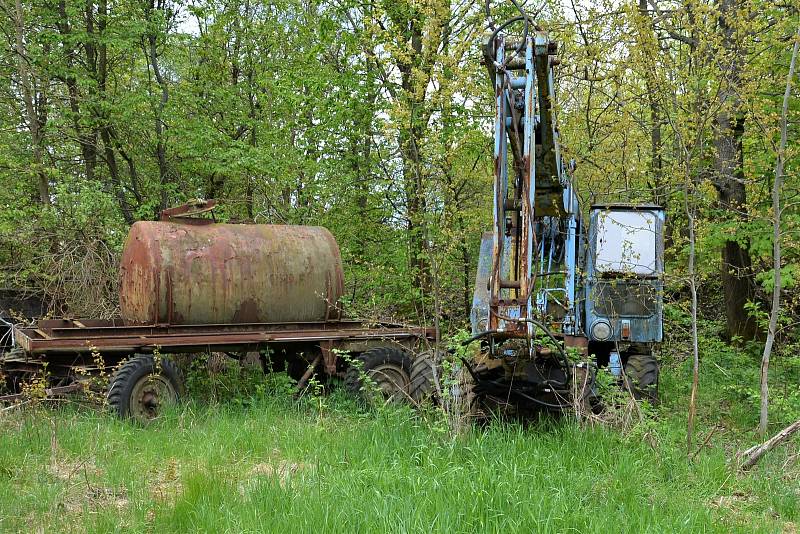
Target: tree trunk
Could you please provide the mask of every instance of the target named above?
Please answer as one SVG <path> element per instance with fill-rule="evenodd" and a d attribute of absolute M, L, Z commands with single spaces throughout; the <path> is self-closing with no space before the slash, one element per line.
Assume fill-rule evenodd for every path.
<path fill-rule="evenodd" d="M 257 148 L 258 144 L 257 129 L 257 102 L 254 66 L 253 52 L 251 50 L 248 54 L 246 80 L 247 78 L 248 96 L 248 114 L 250 130 L 249 133 L 249 144 L 254 152 Z M 246 179 L 245 195 L 246 213 L 249 221 L 253 222 L 255 217 L 254 208 L 254 197 L 255 179 L 253 170 L 248 169 Z M 245 14 L 251 19 L 251 9 L 249 0 L 245 1 Z"/>
<path fill-rule="evenodd" d="M 407 233 L 409 245 L 410 264 L 416 287 L 425 292 L 430 288 L 430 267 L 427 257 L 425 216 L 426 212 L 426 202 L 424 196 L 423 181 L 420 175 L 421 170 L 418 152 L 414 149 L 402 149 L 404 164 L 403 176 L 406 187 L 407 205 Z M 406 140 L 401 142 L 407 145 L 416 144 L 413 140 Z M 414 136 L 412 134 L 406 138 L 407 139 Z"/>
<path fill-rule="evenodd" d="M 775 174 L 772 190 L 773 231 L 773 282 L 772 303 L 768 331 L 763 353 L 760 371 L 760 407 L 759 432 L 762 438 L 766 435 L 768 424 L 768 410 L 769 406 L 768 385 L 768 372 L 771 353 L 777 330 L 780 307 L 781 277 L 781 231 L 780 227 L 781 217 L 780 194 L 783 180 L 785 151 L 787 142 L 787 129 L 789 101 L 800 41 L 800 27 L 796 36 L 793 48 L 783 101 L 780 130 L 780 140 L 776 156 Z"/>
<path fill-rule="evenodd" d="M 43 167 L 44 142 L 44 131 L 47 121 L 48 100 L 46 95 L 47 85 L 43 83 L 38 95 L 36 91 L 32 73 L 29 68 L 29 62 L 25 45 L 25 15 L 21 0 L 15 0 L 15 45 L 20 88 L 23 100 L 25 112 L 25 120 L 30 133 L 34 167 L 37 180 L 39 202 L 44 205 L 51 205 L 49 186 L 49 181 Z"/>
<path fill-rule="evenodd" d="M 694 210 L 689 201 L 691 183 L 690 156 L 687 150 L 686 154 L 684 194 L 684 207 L 687 218 L 689 237 L 689 248 L 688 269 L 689 285 L 691 296 L 691 320 L 692 342 L 692 379 L 687 428 L 687 453 L 691 458 L 694 430 L 694 424 L 699 383 L 699 346 L 697 324 L 697 316 L 698 306 L 697 287 L 695 271 L 695 247 L 696 243 Z"/>
<path fill-rule="evenodd" d="M 154 128 L 156 136 L 156 153 L 161 187 L 160 198 L 160 210 L 167 209 L 169 202 L 168 190 L 167 186 L 170 179 L 168 165 L 166 157 L 166 146 L 164 138 L 164 132 L 163 113 L 169 98 L 168 88 L 160 70 L 157 51 L 157 41 L 156 22 L 152 16 L 153 10 L 158 9 L 155 4 L 156 0 L 150 0 L 146 13 L 148 25 L 146 54 L 152 71 L 160 90 L 160 99 L 156 112 Z"/>
<path fill-rule="evenodd" d="M 94 85 L 90 85 L 88 90 L 89 96 L 88 102 L 90 125 L 86 127 L 83 135 L 79 135 L 84 162 L 86 178 L 90 181 L 95 180 L 95 172 L 97 167 L 98 131 L 96 118 L 98 118 L 97 102 Z M 86 0 L 85 7 L 85 19 L 86 35 L 83 45 L 88 70 L 92 80 L 98 80 L 97 63 L 97 50 L 95 44 L 96 39 L 94 19 L 94 0 Z M 74 120 L 79 120 L 77 115 Z"/>
<path fill-rule="evenodd" d="M 75 67 L 74 58 L 78 52 L 77 47 L 74 43 L 75 38 L 66 5 L 65 0 L 60 0 L 58 4 L 60 19 L 57 23 L 57 27 L 62 39 L 62 43 L 67 59 L 67 73 L 58 77 L 67 87 L 68 101 L 72 123 L 84 167 L 84 177 L 90 181 L 94 181 L 97 156 L 96 151 L 96 131 L 92 127 L 87 128 L 81 121 L 81 97 L 78 79 L 74 73 Z M 94 46 L 91 42 L 93 29 L 93 15 L 91 11 L 91 4 L 87 3 L 85 12 L 86 34 L 83 41 L 85 67 L 93 73 L 96 66 Z"/>
<path fill-rule="evenodd" d="M 110 125 L 103 107 L 98 112 L 98 120 L 100 124 L 100 136 L 102 143 L 104 156 L 109 172 L 112 187 L 120 209 L 127 224 L 133 224 L 134 218 L 130 205 L 127 200 L 122 186 L 120 174 L 112 139 Z M 99 101 L 105 103 L 108 75 L 108 61 L 107 46 L 105 42 L 105 33 L 107 25 L 108 13 L 107 0 L 98 0 L 98 34 L 99 40 L 97 48 L 97 70 Z"/>
<path fill-rule="evenodd" d="M 427 293 L 430 288 L 430 267 L 427 257 L 426 241 L 427 237 L 425 216 L 427 211 L 421 157 L 418 143 L 422 141 L 427 121 L 424 116 L 424 91 L 416 91 L 414 76 L 418 75 L 419 71 L 415 72 L 415 68 L 421 60 L 423 41 L 421 21 L 410 19 L 409 42 L 415 55 L 407 61 L 400 61 L 398 66 L 401 73 L 401 84 L 406 106 L 407 119 L 399 125 L 399 148 L 403 164 L 403 178 L 406 196 L 407 222 L 407 231 L 409 247 L 410 264 L 416 287 Z"/>
<path fill-rule="evenodd" d="M 722 36 L 722 48 L 719 62 L 722 78 L 719 94 L 720 108 L 713 121 L 714 169 L 714 185 L 718 193 L 719 207 L 726 211 L 728 216 L 739 221 L 747 221 L 747 203 L 743 164 L 744 160 L 742 142 L 745 125 L 740 95 L 741 83 L 741 72 L 744 67 L 745 55 L 733 27 L 737 16 L 738 0 L 720 0 L 720 12 L 719 25 Z M 753 299 L 752 264 L 746 239 L 726 241 L 722 251 L 722 280 L 725 303 L 728 335 L 750 340 L 756 336 L 756 325 L 745 309 L 746 302 Z"/>
<path fill-rule="evenodd" d="M 651 122 L 650 127 L 650 171 L 652 182 L 653 202 L 668 209 L 668 202 L 667 186 L 664 182 L 662 125 L 664 121 L 656 93 L 656 85 L 653 80 L 648 69 L 645 80 Z M 648 0 L 639 0 L 639 10 L 644 22 L 646 22 L 647 34 L 643 40 L 648 47 L 652 46 L 656 54 L 660 53 L 654 22 L 648 11 Z M 671 249 L 672 243 L 671 218 L 666 221 L 664 232 L 665 236 L 665 250 Z"/>
<path fill-rule="evenodd" d="M 793 423 L 765 442 L 749 449 L 739 454 L 742 461 L 741 470 L 747 470 L 753 467 L 759 461 L 761 457 L 781 443 L 793 436 L 796 432 L 800 431 L 800 420 Z"/>
<path fill-rule="evenodd" d="M 464 315 L 468 318 L 471 316 L 472 302 L 473 283 L 470 276 L 471 272 L 471 254 L 466 233 L 462 231 L 461 251 L 462 261 L 462 273 L 463 295 Z"/>

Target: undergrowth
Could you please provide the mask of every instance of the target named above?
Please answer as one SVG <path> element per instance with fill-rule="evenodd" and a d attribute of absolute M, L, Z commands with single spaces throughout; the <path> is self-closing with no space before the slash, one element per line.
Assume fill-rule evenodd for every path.
<path fill-rule="evenodd" d="M 682 449 L 682 430 L 660 414 L 625 434 L 605 427 L 584 428 L 569 419 L 543 418 L 525 425 L 495 422 L 469 430 L 454 439 L 436 416 L 420 417 L 405 405 L 368 408 L 336 392 L 328 397 L 322 418 L 316 404 L 285 397 L 253 396 L 249 403 L 185 404 L 143 429 L 98 412 L 73 408 L 24 410 L 6 414 L 0 422 L 0 528 L 4 531 L 46 531 L 255 532 L 363 531 L 458 532 L 492 531 L 581 532 L 776 532 L 799 520 L 797 472 L 784 470 L 787 453 L 779 452 L 766 459 L 756 475 L 740 475 L 729 465 L 726 447 L 712 446 L 689 463 Z"/>
<path fill-rule="evenodd" d="M 0 412 L 0 531 L 273 532 L 568 532 L 795 532 L 800 518 L 800 470 L 797 439 L 769 453 L 751 473 L 738 471 L 734 454 L 758 441 L 754 432 L 758 416 L 751 393 L 757 382 L 758 347 L 731 347 L 713 336 L 714 324 L 702 324 L 699 416 L 694 451 L 686 451 L 686 414 L 690 369 L 687 347 L 669 337 L 662 349 L 661 405 L 645 408 L 625 425 L 583 423 L 571 417 L 544 417 L 523 423 L 493 420 L 453 435 L 449 420 L 435 407 L 417 411 L 403 405 L 362 403 L 313 379 L 299 396 L 286 373 L 271 374 L 229 363 L 211 374 L 197 363 L 187 374 L 191 399 L 144 428 L 119 420 L 103 412 L 70 403 L 53 408 L 42 403 Z M 774 369 L 775 386 L 771 425 L 776 429 L 797 415 L 793 397 L 797 366 L 786 347 Z"/>

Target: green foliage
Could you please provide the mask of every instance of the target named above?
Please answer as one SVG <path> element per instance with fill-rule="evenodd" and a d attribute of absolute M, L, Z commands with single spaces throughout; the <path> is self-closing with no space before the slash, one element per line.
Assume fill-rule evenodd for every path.
<path fill-rule="evenodd" d="M 448 54 L 440 54 L 434 41 L 424 53 L 431 63 L 405 45 L 391 46 L 402 37 L 402 19 L 420 16 L 420 31 L 434 31 L 447 12 L 446 4 L 379 6 L 288 1 L 268 5 L 204 2 L 187 7 L 168 2 L 149 9 L 131 3 L 83 5 L 69 0 L 61 7 L 23 1 L 20 27 L 12 16 L 3 19 L 2 66 L 6 79 L 23 75 L 33 89 L 46 86 L 49 98 L 34 101 L 33 111 L 42 117 L 41 140 L 30 130 L 23 95 L 7 86 L 0 113 L 6 123 L 21 126 L 0 132 L 0 178 L 6 185 L 0 195 L 0 257 L 20 260 L 2 262 L 2 283 L 44 294 L 60 302 L 57 313 L 112 315 L 115 295 L 102 296 L 103 313 L 91 309 L 61 271 L 37 260 L 55 243 L 70 249 L 84 247 L 88 225 L 90 238 L 108 244 L 112 256 L 118 254 L 128 223 L 157 216 L 159 210 L 189 198 L 218 198 L 220 220 L 324 225 L 338 238 L 346 268 L 346 305 L 355 314 L 409 317 L 432 303 L 431 287 L 415 279 L 416 265 L 436 266 L 437 294 L 443 312 L 461 321 L 468 301 L 479 238 L 487 219 L 489 144 L 475 109 L 457 101 L 456 94 L 470 95 L 479 66 L 470 57 L 475 41 L 451 42 Z M 425 104 L 421 118 L 435 113 L 444 120 L 415 131 L 422 159 L 413 163 L 398 151 L 409 99 Z M 410 62 L 416 66 L 410 87 L 396 88 L 384 72 Z M 410 164 L 425 177 L 419 190 L 408 181 Z M 436 91 L 419 100 L 417 90 L 435 79 Z M 43 175 L 52 207 L 36 196 Z M 94 267 L 113 280 L 115 261 Z M 480 21 L 469 12 L 457 12 L 470 28 Z M 18 32 L 25 42 L 22 58 L 14 50 Z M 371 51 L 382 48 L 389 54 L 379 58 Z M 444 276 L 451 272 L 466 272 L 463 277 Z M 154 58 L 147 43 L 154 36 Z"/>
<path fill-rule="evenodd" d="M 268 396 L 280 398 L 289 398 L 295 393 L 294 382 L 285 372 L 274 372 L 265 374 L 261 367 L 246 366 L 231 358 L 223 358 L 221 354 L 215 353 L 211 355 L 205 354 L 195 356 L 191 361 L 186 372 L 186 385 L 188 394 L 195 402 L 216 404 L 221 403 L 243 406 L 251 405 L 257 399 L 262 399 Z"/>
<path fill-rule="evenodd" d="M 760 342 L 742 343 L 734 347 L 722 339 L 723 325 L 718 321 L 701 319 L 699 325 L 700 382 L 697 406 L 701 416 L 733 432 L 748 433 L 757 425 L 759 401 L 759 367 L 763 346 Z M 673 305 L 665 306 L 667 321 L 666 341 L 662 347 L 661 397 L 666 400 L 666 408 L 671 406 L 681 414 L 685 413 L 685 406 L 681 405 L 688 396 L 691 379 L 690 342 L 684 331 L 690 324 L 687 312 Z M 800 381 L 800 365 L 797 342 L 788 340 L 776 346 L 770 368 L 770 428 L 776 432 L 799 418 L 798 392 Z"/>
<path fill-rule="evenodd" d="M 0 107 L 0 120 L 15 127 L 0 131 L 0 266 L 0 282 L 52 297 L 56 313 L 108 316 L 115 312 L 115 263 L 129 224 L 191 197 L 217 197 L 220 220 L 324 225 L 338 238 L 346 271 L 345 306 L 353 315 L 427 321 L 435 311 L 446 331 L 463 326 L 468 316 L 479 241 L 491 218 L 492 143 L 488 131 L 493 100 L 478 60 L 485 14 L 473 6 L 432 1 L 379 4 L 283 1 L 267 5 L 239 2 L 162 3 L 152 8 L 133 3 L 48 3 L 22 1 L 20 14 L 2 19 L 1 71 L 8 83 Z M 744 61 L 739 90 L 744 102 L 743 173 L 747 192 L 746 218 L 721 205 L 715 187 L 712 118 L 731 103 L 724 99 L 726 51 L 719 41 L 720 4 L 704 1 L 696 4 L 705 16 L 692 16 L 690 3 L 673 2 L 660 16 L 606 1 L 566 8 L 547 3 L 537 20 L 560 43 L 557 110 L 565 157 L 577 159 L 576 181 L 585 200 L 654 201 L 668 206 L 670 275 L 681 277 L 686 259 L 683 190 L 687 176 L 692 180 L 691 202 L 697 214 L 697 263 L 700 279 L 713 280 L 720 270 L 719 249 L 730 240 L 748 249 L 762 292 L 770 291 L 771 226 L 768 192 L 777 136 L 777 119 L 788 56 L 784 36 L 793 33 L 785 8 L 760 1 L 743 5 L 743 19 L 765 29 L 758 39 L 742 37 Z M 89 259 L 97 246 L 108 248 L 105 259 L 80 266 L 104 281 L 86 298 L 75 274 L 47 256 L 68 251 Z M 790 203 L 784 211 L 784 288 L 794 287 L 798 254 L 796 205 Z M 797 132 L 791 127 L 784 195 L 788 200 L 796 190 Z M 796 317 L 798 304 L 786 294 L 786 316 Z M 43 96 L 26 107 L 24 88 Z M 29 112 L 41 118 L 40 136 L 31 127 Z M 495 17 L 514 12 L 511 5 L 497 5 Z M 692 45 L 675 37 L 682 31 L 698 41 Z M 22 56 L 16 51 L 17 35 L 23 38 Z M 154 37 L 154 59 L 147 42 Z M 790 114 L 800 109 L 792 98 Z"/>
<path fill-rule="evenodd" d="M 53 431 L 72 458 L 97 457 L 109 476 L 101 482 L 134 501 L 119 517 L 105 501 L 97 515 L 93 500 L 69 501 L 72 486 L 45 469 L 51 456 L 49 426 L 26 414 L 0 441 L 0 515 L 2 529 L 30 529 L 30 516 L 52 528 L 67 509 L 85 529 L 178 530 L 182 529 L 483 530 L 491 523 L 508 530 L 701 530 L 772 529 L 776 514 L 797 521 L 797 489 L 770 463 L 764 479 L 742 480 L 725 468 L 722 446 L 687 466 L 682 447 L 690 375 L 687 208 L 696 220 L 696 279 L 700 288 L 700 420 L 746 437 L 755 423 L 760 344 L 732 346 L 723 341 L 720 249 L 733 242 L 747 252 L 752 264 L 744 274 L 758 286 L 747 309 L 763 327 L 773 282 L 770 190 L 777 146 L 780 105 L 797 16 L 789 2 L 660 2 L 642 13 L 636 4 L 603 0 L 570 6 L 547 1 L 537 20 L 560 43 L 557 110 L 565 158 L 577 160 L 575 179 L 584 201 L 656 202 L 667 206 L 668 269 L 662 395 L 668 400 L 625 439 L 601 429 L 584 434 L 568 424 L 542 428 L 542 436 L 499 424 L 470 434 L 457 448 L 437 417 L 427 427 L 400 409 L 360 410 L 313 378 L 301 402 L 287 400 L 294 387 L 286 374 L 263 375 L 232 365 L 212 375 L 198 361 L 187 377 L 198 402 L 136 435 L 123 425 L 91 414 L 64 412 L 67 422 Z M 48 2 L 5 2 L 0 49 L 0 160 L 0 284 L 48 297 L 53 314 L 109 318 L 117 313 L 117 264 L 128 226 L 192 197 L 218 198 L 218 220 L 278 224 L 313 224 L 328 227 L 340 243 L 345 270 L 345 307 L 351 316 L 438 323 L 460 356 L 476 348 L 463 348 L 480 237 L 491 221 L 492 98 L 479 59 L 485 14 L 474 4 L 430 0 L 375 3 L 284 0 L 276 2 Z M 782 231 L 782 312 L 770 379 L 773 427 L 798 417 L 800 293 L 795 290 L 800 262 L 798 182 L 798 85 L 790 98 Z M 745 184 L 742 205 L 721 202 L 719 118 L 728 115 L 743 123 L 741 160 L 732 161 L 736 184 Z M 292 457 L 275 459 L 267 478 L 248 475 L 251 456 L 289 447 Z M 460 361 L 451 357 L 443 363 L 446 395 L 461 385 Z M 283 461 L 314 464 L 306 478 L 274 476 Z M 181 483 L 165 504 L 148 486 Z M 616 406 L 614 379 L 601 371 L 597 381 Z M 734 45 L 724 42 L 719 22 L 732 24 Z M 168 455 L 183 465 L 183 474 L 159 463 Z M 199 428 L 212 437 L 197 440 L 188 427 Z M 719 10 L 732 5 L 741 11 L 728 18 Z M 733 79 L 725 68 L 742 59 Z M 264 499 L 282 504 L 264 512 Z M 744 488 L 755 502 L 737 497 Z M 645 445 L 657 430 L 658 444 Z"/>

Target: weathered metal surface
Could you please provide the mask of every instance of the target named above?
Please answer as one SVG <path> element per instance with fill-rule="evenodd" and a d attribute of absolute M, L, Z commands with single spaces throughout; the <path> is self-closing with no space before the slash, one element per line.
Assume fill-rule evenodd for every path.
<path fill-rule="evenodd" d="M 655 205 L 609 204 L 592 206 L 589 229 L 589 247 L 586 261 L 585 300 L 585 312 L 587 333 L 591 334 L 591 325 L 598 321 L 607 321 L 611 326 L 612 334 L 608 341 L 627 341 L 637 343 L 660 343 L 663 337 L 663 272 L 664 268 L 663 231 L 665 217 L 664 208 Z M 598 229 L 600 217 L 617 212 L 651 212 L 655 223 L 653 227 L 652 254 L 653 260 L 652 267 L 638 273 L 635 268 L 623 273 L 600 271 L 597 266 L 598 252 Z M 624 245 L 630 248 L 619 255 L 620 259 L 629 258 L 634 264 L 645 263 L 645 255 L 631 237 L 631 242 Z M 630 327 L 630 336 L 623 336 L 622 320 L 627 320 Z M 622 231 L 625 236 L 632 235 L 635 228 L 626 228 Z"/>
<path fill-rule="evenodd" d="M 338 245 L 329 231 L 321 227 L 299 226 L 218 224 L 196 225 L 164 221 L 139 221 L 132 226 L 123 251 L 120 273 L 120 305 L 122 318 L 129 324 L 191 324 L 258 323 L 328 320 L 339 316 L 337 304 L 343 290 L 343 270 Z"/>
<path fill-rule="evenodd" d="M 330 340 L 320 342 L 319 346 L 325 365 L 326 371 L 329 374 L 336 374 L 337 355 L 334 350 L 334 343 Z"/>
<path fill-rule="evenodd" d="M 31 294 L 23 290 L 6 288 L 0 290 L 0 353 L 13 349 L 15 342 L 12 325 L 24 318 L 40 317 L 46 313 L 49 303 L 40 296 Z"/>
<path fill-rule="evenodd" d="M 398 341 L 413 339 L 433 338 L 433 332 L 429 329 L 385 323 L 370 325 L 357 321 L 317 322 L 277 324 L 256 323 L 166 326 L 168 325 L 124 326 L 108 320 L 103 327 L 100 321 L 93 321 L 93 327 L 78 327 L 71 321 L 63 320 L 42 321 L 34 327 L 16 329 L 18 344 L 30 355 L 90 353 L 93 349 L 103 353 L 123 353 L 150 352 L 157 349 L 166 353 L 229 349 L 234 350 L 263 348 L 273 343 L 309 343 L 328 346 L 332 342 L 339 346 L 345 343 L 375 340 Z"/>
<path fill-rule="evenodd" d="M 471 313 L 472 335 L 487 331 L 489 320 L 490 294 L 489 289 L 489 280 L 492 268 L 493 236 L 492 232 L 486 232 L 482 236 L 475 282 Z"/>
<path fill-rule="evenodd" d="M 216 200 L 208 200 L 196 199 L 179 206 L 162 210 L 159 217 L 161 221 L 179 220 L 193 224 L 211 224 L 215 221 L 211 219 L 197 218 L 193 218 L 194 216 L 212 211 L 217 205 Z"/>
<path fill-rule="evenodd" d="M 552 66 L 556 47 L 545 31 L 528 32 L 522 40 L 509 40 L 495 31 L 484 49 L 485 60 L 494 84 L 496 104 L 495 113 L 493 239 L 492 266 L 489 277 L 489 312 L 487 330 L 503 331 L 505 337 L 525 337 L 531 335 L 532 327 L 524 321 L 529 317 L 550 315 L 548 308 L 556 295 L 561 305 L 561 317 L 564 333 L 575 334 L 580 331 L 575 306 L 575 248 L 580 217 L 576 195 L 572 191 L 571 179 L 563 168 L 553 112 L 555 96 Z M 566 276 L 537 278 L 537 254 L 539 260 L 547 260 L 544 271 L 567 271 Z M 551 220 L 557 224 L 559 230 L 545 240 L 535 229 Z M 565 263 L 560 253 L 565 241 L 570 250 L 569 264 L 563 270 L 554 265 Z"/>
<path fill-rule="evenodd" d="M 44 389 L 45 397 L 49 398 L 60 395 L 76 392 L 84 389 L 84 384 L 80 382 L 76 381 L 68 385 L 49 388 Z M 29 394 L 23 393 L 14 393 L 0 396 L 0 403 L 11 402 L 23 399 Z"/>

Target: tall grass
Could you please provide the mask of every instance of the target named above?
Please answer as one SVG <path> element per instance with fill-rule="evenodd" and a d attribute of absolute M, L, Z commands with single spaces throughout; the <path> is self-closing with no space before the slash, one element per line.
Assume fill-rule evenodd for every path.
<path fill-rule="evenodd" d="M 336 394 L 322 405 L 262 397 L 248 406 L 187 404 L 144 429 L 91 410 L 68 408 L 9 412 L 0 418 L 0 527 L 3 531 L 286 532 L 778 532 L 800 519 L 798 481 L 782 472 L 780 456 L 767 459 L 758 476 L 739 476 L 727 463 L 728 450 L 714 447 L 689 464 L 683 451 L 681 428 L 665 414 L 652 422 L 658 432 L 644 426 L 625 436 L 606 428 L 585 429 L 567 419 L 545 419 L 528 425 L 492 423 L 453 439 L 437 417 L 421 417 L 402 407 L 366 411 Z"/>

